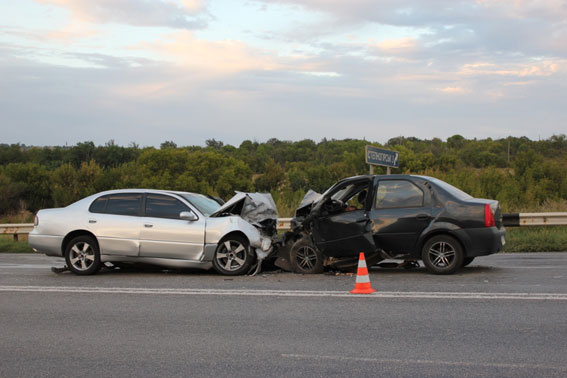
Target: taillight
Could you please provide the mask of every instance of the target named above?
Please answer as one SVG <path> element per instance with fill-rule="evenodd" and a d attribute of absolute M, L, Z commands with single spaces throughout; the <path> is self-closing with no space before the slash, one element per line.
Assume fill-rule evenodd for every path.
<path fill-rule="evenodd" d="M 486 227 L 493 227 L 495 226 L 495 222 L 494 217 L 489 204 L 485 204 L 484 220 L 485 226 Z"/>
<path fill-rule="evenodd" d="M 39 219 L 37 215 L 36 215 L 34 219 L 34 226 L 38 226 L 39 224 Z"/>

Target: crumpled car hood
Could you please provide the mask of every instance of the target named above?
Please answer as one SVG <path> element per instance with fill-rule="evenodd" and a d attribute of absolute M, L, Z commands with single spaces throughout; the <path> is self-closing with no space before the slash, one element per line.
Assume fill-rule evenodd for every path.
<path fill-rule="evenodd" d="M 322 198 L 322 194 L 318 193 L 311 189 L 309 189 L 302 200 L 299 206 L 296 210 L 296 216 L 306 216 L 311 211 L 312 205 L 318 202 Z"/>
<path fill-rule="evenodd" d="M 270 193 L 256 193 L 236 192 L 236 195 L 219 208 L 216 212 L 209 216 L 214 217 L 224 216 L 227 214 L 237 215 L 252 224 L 258 224 L 267 219 L 278 219 L 278 214 L 277 209 L 274 201 Z"/>

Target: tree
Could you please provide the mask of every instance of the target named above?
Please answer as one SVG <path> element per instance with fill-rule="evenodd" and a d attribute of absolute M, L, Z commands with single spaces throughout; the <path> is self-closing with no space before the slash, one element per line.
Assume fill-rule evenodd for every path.
<path fill-rule="evenodd" d="M 206 142 L 206 146 L 214 149 L 219 150 L 223 147 L 224 143 L 222 141 L 218 141 L 213 138 L 214 139 L 207 139 Z"/>
<path fill-rule="evenodd" d="M 177 148 L 177 144 L 172 141 L 166 141 L 160 144 L 160 149 L 162 150 L 169 149 L 173 149 Z"/>
<path fill-rule="evenodd" d="M 1 173 L 0 174 L 0 214 L 5 214 L 13 212 L 19 210 L 20 200 L 20 195 L 23 190 L 21 184 L 15 183 L 7 176 Z"/>

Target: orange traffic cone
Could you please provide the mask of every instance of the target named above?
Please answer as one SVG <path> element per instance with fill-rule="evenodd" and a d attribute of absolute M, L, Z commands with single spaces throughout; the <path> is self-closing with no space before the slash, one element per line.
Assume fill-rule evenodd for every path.
<path fill-rule="evenodd" d="M 359 261 L 355 286 L 353 290 L 349 293 L 356 294 L 370 294 L 377 291 L 371 287 L 367 266 L 365 261 L 365 257 L 363 252 L 361 252 L 359 257 Z"/>

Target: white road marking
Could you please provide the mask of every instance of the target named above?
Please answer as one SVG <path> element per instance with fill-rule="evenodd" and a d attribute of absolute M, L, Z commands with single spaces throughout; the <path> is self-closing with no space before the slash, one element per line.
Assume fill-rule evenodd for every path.
<path fill-rule="evenodd" d="M 555 266 L 508 266 L 504 267 L 499 267 L 499 269 L 558 269 L 561 267 Z"/>
<path fill-rule="evenodd" d="M 313 291 L 291 290 L 259 290 L 237 289 L 204 289 L 154 288 L 123 288 L 101 287 L 75 287 L 53 286 L 0 286 L 0 292 L 69 293 L 114 294 L 139 294 L 168 295 L 206 295 L 229 296 L 263 296 L 286 297 L 341 297 L 375 299 L 395 298 L 412 299 L 478 299 L 485 300 L 489 299 L 504 300 L 536 300 L 567 301 L 567 294 L 555 293 L 502 293 L 474 292 L 378 292 L 365 295 L 357 295 L 351 294 L 347 291 Z"/>
<path fill-rule="evenodd" d="M 288 354 L 282 354 L 281 357 L 286 358 L 321 361 L 325 360 L 363 362 L 386 364 L 402 364 L 406 365 L 413 364 L 436 365 L 463 367 L 489 367 L 511 369 L 541 369 L 552 370 L 567 371 L 567 367 L 561 367 L 545 365 L 529 364 L 503 363 L 468 362 L 462 361 L 425 360 L 403 359 L 391 359 L 369 358 L 358 357 L 338 356 L 312 355 Z"/>
<path fill-rule="evenodd" d="M 43 264 L 44 265 L 38 264 L 12 264 L 7 263 L 3 264 L 0 264 L 0 269 L 45 269 L 49 270 L 50 266 Z"/>

